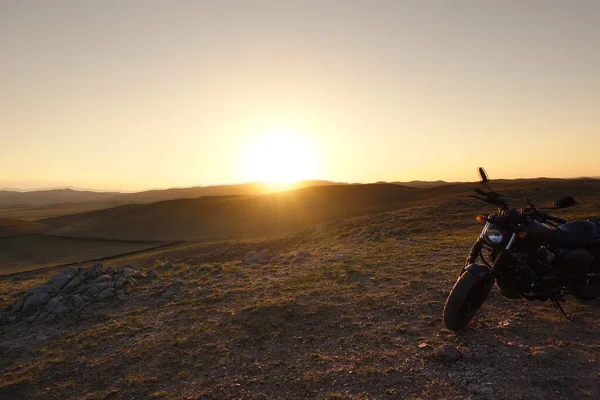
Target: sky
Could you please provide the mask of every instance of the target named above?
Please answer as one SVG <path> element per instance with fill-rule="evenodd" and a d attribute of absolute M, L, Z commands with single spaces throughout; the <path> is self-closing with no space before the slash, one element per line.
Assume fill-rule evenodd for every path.
<path fill-rule="evenodd" d="M 156 1 L 152 0 L 50 1 L 1 0 L 0 9 L 0 187 L 28 189 L 66 186 L 102 190 L 127 190 L 235 183 L 262 178 L 247 171 L 279 170 L 279 175 L 351 182 L 430 180 L 476 181 L 476 167 L 483 165 L 492 178 L 600 176 L 600 1 L 484 1 L 282 0 Z M 289 136 L 291 148 L 260 146 L 267 137 Z M 283 159 L 306 165 L 278 165 Z M 308 153 L 293 153 L 300 146 Z"/>

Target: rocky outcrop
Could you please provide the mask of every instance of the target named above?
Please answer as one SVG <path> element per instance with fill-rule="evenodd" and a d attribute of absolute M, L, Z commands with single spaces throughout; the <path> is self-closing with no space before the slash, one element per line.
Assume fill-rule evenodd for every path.
<path fill-rule="evenodd" d="M 31 289 L 20 299 L 0 313 L 0 324 L 6 324 L 23 321 L 27 323 L 52 322 L 60 319 L 66 315 L 94 302 L 103 302 L 116 300 L 122 301 L 127 299 L 126 291 L 128 287 L 133 286 L 137 280 L 156 277 L 156 272 L 146 273 L 136 266 L 130 265 L 117 269 L 112 268 L 104 269 L 102 263 L 94 263 L 90 268 L 69 267 L 55 275 L 45 282 Z"/>

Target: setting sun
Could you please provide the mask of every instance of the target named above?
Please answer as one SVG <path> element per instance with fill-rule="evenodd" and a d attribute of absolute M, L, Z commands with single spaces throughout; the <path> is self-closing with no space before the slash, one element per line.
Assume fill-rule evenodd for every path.
<path fill-rule="evenodd" d="M 283 184 L 293 183 L 301 180 L 316 177 L 318 170 L 317 158 L 314 150 L 306 140 L 299 136 L 286 133 L 275 133 L 263 136 L 248 148 L 242 161 L 242 172 L 246 180 Z"/>

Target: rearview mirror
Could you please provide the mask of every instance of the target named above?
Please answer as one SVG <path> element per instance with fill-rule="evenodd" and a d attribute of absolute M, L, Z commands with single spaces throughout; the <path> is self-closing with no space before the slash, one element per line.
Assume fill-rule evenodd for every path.
<path fill-rule="evenodd" d="M 483 168 L 484 167 L 480 167 L 478 168 L 479 174 L 481 178 L 482 183 L 484 183 L 488 182 L 489 179 L 488 178 L 486 172 Z"/>
<path fill-rule="evenodd" d="M 570 207 L 576 204 L 576 203 L 575 199 L 571 196 L 565 196 L 559 198 L 553 202 L 553 204 L 554 208 L 558 209 Z"/>

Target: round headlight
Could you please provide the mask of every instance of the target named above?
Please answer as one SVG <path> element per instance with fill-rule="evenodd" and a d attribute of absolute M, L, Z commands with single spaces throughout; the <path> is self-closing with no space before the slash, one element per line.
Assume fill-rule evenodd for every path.
<path fill-rule="evenodd" d="M 498 244 L 498 243 L 502 242 L 503 238 L 502 232 L 496 229 L 492 228 L 487 231 L 486 235 L 488 239 L 490 242 Z"/>

